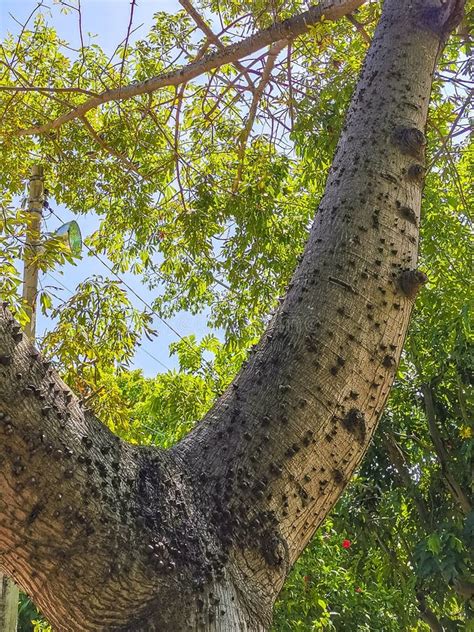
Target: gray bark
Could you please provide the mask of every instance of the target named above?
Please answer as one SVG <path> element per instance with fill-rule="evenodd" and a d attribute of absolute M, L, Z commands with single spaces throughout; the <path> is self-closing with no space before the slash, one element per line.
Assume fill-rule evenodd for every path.
<path fill-rule="evenodd" d="M 426 278 L 416 270 L 418 228 L 423 178 L 424 130 L 435 61 L 462 3 L 431 0 L 387 0 L 356 90 L 307 246 L 284 301 L 249 362 L 206 417 L 180 444 L 168 451 L 133 446 L 119 440 L 83 408 L 51 368 L 38 357 L 4 309 L 0 318 L 0 494 L 0 564 L 33 598 L 58 631 L 127 630 L 203 630 L 209 632 L 266 631 L 270 628 L 272 607 L 288 571 L 343 490 L 366 451 L 392 384 L 417 289 Z"/>

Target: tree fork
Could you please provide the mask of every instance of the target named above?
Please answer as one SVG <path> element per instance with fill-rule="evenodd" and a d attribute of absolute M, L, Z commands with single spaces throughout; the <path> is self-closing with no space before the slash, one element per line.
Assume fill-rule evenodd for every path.
<path fill-rule="evenodd" d="M 271 623 L 271 609 L 288 571 L 337 500 L 366 451 L 392 384 L 416 292 L 427 278 L 416 270 L 426 116 L 434 67 L 448 28 L 452 29 L 461 3 L 432 0 L 387 0 L 356 89 L 307 247 L 283 302 L 246 366 L 202 421 L 183 441 L 169 451 L 132 446 L 118 439 L 85 409 L 26 339 L 18 340 L 18 328 L 5 309 L 0 316 L 0 492 L 0 564 L 30 593 L 57 630 L 157 630 L 223 632 L 267 632 Z"/>

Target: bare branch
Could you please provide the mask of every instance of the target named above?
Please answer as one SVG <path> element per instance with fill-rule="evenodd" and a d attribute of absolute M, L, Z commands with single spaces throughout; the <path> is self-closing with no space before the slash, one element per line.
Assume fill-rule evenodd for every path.
<path fill-rule="evenodd" d="M 21 40 L 24 34 L 29 23 L 33 17 L 36 12 L 43 6 L 43 2 L 41 0 L 31 12 L 26 20 L 23 24 L 17 20 L 13 14 L 9 14 L 12 19 L 22 28 L 18 36 L 14 53 L 13 54 L 11 62 L 13 64 L 18 53 L 20 45 Z"/>
<path fill-rule="evenodd" d="M 358 21 L 352 14 L 348 14 L 346 17 L 349 22 L 353 25 L 360 34 L 362 38 L 366 43 L 370 45 L 371 41 L 371 39 L 369 35 L 365 29 L 363 24 Z"/>
<path fill-rule="evenodd" d="M 226 47 L 212 30 L 203 18 L 189 0 L 179 0 L 180 3 L 192 18 L 200 29 L 206 36 L 209 42 L 213 43 L 222 50 Z M 236 68 L 240 71 L 247 81 L 252 90 L 256 89 L 246 67 L 237 61 L 234 64 Z"/>
<path fill-rule="evenodd" d="M 307 32 L 311 26 L 321 20 L 323 16 L 327 20 L 336 20 L 350 13 L 363 4 L 366 0 L 327 0 L 316 6 L 312 7 L 306 11 L 284 21 L 275 24 L 239 42 L 230 45 L 221 50 L 209 54 L 197 62 L 193 62 L 180 69 L 164 73 L 144 81 L 105 91 L 98 96 L 89 99 L 79 106 L 46 124 L 18 130 L 14 135 L 19 136 L 42 134 L 58 128 L 68 122 L 82 117 L 89 111 L 111 101 L 121 101 L 136 96 L 152 92 L 164 87 L 180 85 L 223 65 L 232 63 L 265 47 L 281 40 L 290 40 Z"/>
<path fill-rule="evenodd" d="M 131 0 L 131 7 L 130 12 L 129 23 L 127 28 L 127 32 L 125 40 L 121 66 L 120 73 L 119 85 L 121 85 L 122 81 L 125 63 L 128 45 L 131 32 L 132 28 L 134 12 L 136 5 L 136 0 Z"/>
<path fill-rule="evenodd" d="M 255 91 L 245 125 L 241 133 L 239 141 L 238 156 L 239 165 L 237 174 L 233 186 L 233 191 L 235 192 L 240 182 L 242 174 L 243 163 L 247 142 L 253 126 L 259 102 L 268 83 L 275 63 L 279 53 L 287 45 L 287 41 L 281 41 L 271 45 L 261 79 Z"/>
<path fill-rule="evenodd" d="M 292 47 L 290 42 L 287 51 L 287 74 L 289 91 L 288 102 L 289 115 L 291 123 L 291 128 L 293 128 L 295 116 L 294 113 L 294 103 L 293 86 L 291 64 L 292 66 Z"/>
<path fill-rule="evenodd" d="M 78 27 L 80 39 L 81 60 L 81 64 L 79 72 L 79 77 L 82 73 L 82 68 L 86 65 L 85 50 L 83 33 L 82 18 L 82 13 L 81 0 L 78 0 L 77 12 L 78 14 Z"/>
<path fill-rule="evenodd" d="M 448 145 L 448 141 L 453 137 L 458 126 L 460 121 L 470 106 L 474 97 L 474 93 L 470 91 L 467 96 L 466 100 L 461 107 L 454 121 L 453 122 L 449 132 L 445 137 L 440 133 L 438 129 L 436 130 L 439 134 L 440 142 L 441 140 L 442 146 L 438 150 L 431 160 L 426 170 L 431 170 L 433 166 L 436 162 L 441 154 L 445 151 L 449 153 Z"/>
<path fill-rule="evenodd" d="M 181 176 L 179 152 L 180 116 L 185 85 L 184 83 L 178 90 L 176 108 L 174 132 L 174 156 L 175 160 L 176 176 L 180 196 L 184 211 L 188 212 Z"/>

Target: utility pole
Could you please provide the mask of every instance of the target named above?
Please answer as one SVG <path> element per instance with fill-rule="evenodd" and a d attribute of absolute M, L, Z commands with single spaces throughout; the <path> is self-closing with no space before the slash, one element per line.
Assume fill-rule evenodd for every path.
<path fill-rule="evenodd" d="M 16 632 L 17 628 L 19 595 L 19 590 L 15 583 L 10 578 L 5 575 L 0 574 L 0 630 L 3 632 Z"/>
<path fill-rule="evenodd" d="M 43 167 L 39 165 L 33 165 L 31 171 L 28 187 L 27 221 L 25 237 L 23 286 L 23 296 L 29 320 L 25 328 L 26 335 L 33 340 L 35 339 L 38 274 L 37 256 L 40 244 L 42 214 L 44 199 L 44 188 Z M 16 632 L 18 620 L 19 588 L 8 576 L 0 574 L 0 632 Z"/>
<path fill-rule="evenodd" d="M 43 167 L 40 165 L 33 165 L 31 171 L 28 188 L 28 207 L 26 234 L 24 254 L 23 297 L 26 306 L 26 310 L 29 317 L 29 321 L 25 328 L 25 332 L 33 341 L 35 337 L 36 321 L 37 289 L 38 285 L 38 270 L 37 259 L 40 243 L 42 214 L 44 199 L 44 184 Z"/>

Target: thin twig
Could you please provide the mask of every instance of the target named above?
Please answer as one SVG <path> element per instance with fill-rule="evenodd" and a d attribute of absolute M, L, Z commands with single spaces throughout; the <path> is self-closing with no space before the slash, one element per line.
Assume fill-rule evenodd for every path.
<path fill-rule="evenodd" d="M 31 12 L 26 20 L 24 24 L 22 24 L 15 18 L 13 14 L 9 13 L 10 17 L 21 26 L 21 30 L 18 36 L 16 46 L 10 63 L 13 64 L 17 55 L 20 45 L 21 39 L 25 31 L 27 26 L 35 13 L 43 6 L 43 2 L 41 0 Z"/>
<path fill-rule="evenodd" d="M 78 11 L 78 25 L 79 33 L 81 48 L 81 65 L 78 74 L 78 78 L 82 77 L 81 76 L 83 67 L 86 65 L 85 50 L 83 34 L 82 21 L 82 15 L 81 0 L 78 0 L 77 13 Z"/>
<path fill-rule="evenodd" d="M 134 12 L 136 4 L 136 0 L 131 0 L 131 7 L 130 12 L 129 23 L 127 29 L 127 34 L 125 40 L 124 49 L 122 57 L 121 69 L 120 70 L 119 86 L 122 86 L 122 81 L 127 51 L 129 40 L 132 28 Z"/>
<path fill-rule="evenodd" d="M 5 86 L 0 86 L 0 91 L 21 92 L 34 92 L 57 93 L 72 93 L 85 94 L 86 96 L 97 97 L 98 93 L 88 90 L 82 88 L 74 87 L 64 87 L 60 88 L 54 87 L 26 86 Z"/>
<path fill-rule="evenodd" d="M 451 126 L 449 133 L 444 138 L 440 133 L 440 138 L 442 143 L 442 147 L 440 147 L 436 153 L 432 158 L 426 170 L 430 170 L 436 162 L 439 157 L 444 150 L 448 151 L 447 150 L 447 143 L 449 139 L 453 137 L 455 130 L 467 109 L 470 105 L 473 98 L 474 92 L 471 90 L 468 94 L 466 101 L 464 102 Z"/>
<path fill-rule="evenodd" d="M 183 96 L 186 84 L 184 84 L 178 88 L 177 95 L 177 101 L 175 115 L 174 138 L 174 153 L 176 172 L 176 177 L 181 200 L 184 212 L 188 212 L 185 195 L 182 184 L 180 167 L 179 146 L 179 139 L 180 127 L 179 122 Z"/>
<path fill-rule="evenodd" d="M 225 45 L 221 41 L 219 37 L 214 33 L 210 27 L 189 0 L 179 0 L 180 3 L 192 18 L 201 30 L 206 36 L 209 42 L 211 42 L 217 46 L 221 50 L 225 49 Z M 254 84 L 246 68 L 237 60 L 234 65 L 241 73 L 244 76 L 252 91 L 255 90 Z"/>
<path fill-rule="evenodd" d="M 447 486 L 452 496 L 466 515 L 472 510 L 472 503 L 463 489 L 453 474 L 450 467 L 449 458 L 443 438 L 438 428 L 436 409 L 432 389 L 430 384 L 426 383 L 421 385 L 421 390 L 423 395 L 425 411 L 429 430 L 441 467 Z"/>
<path fill-rule="evenodd" d="M 289 113 L 291 124 L 291 128 L 293 128 L 294 122 L 294 103 L 293 105 L 294 94 L 292 76 L 292 44 L 290 43 L 287 49 L 287 72 L 289 93 L 288 96 Z"/>
<path fill-rule="evenodd" d="M 273 44 L 270 48 L 262 75 L 261 79 L 255 91 L 245 125 L 240 135 L 237 155 L 239 164 L 237 174 L 233 184 L 233 192 L 236 191 L 241 180 L 243 166 L 243 162 L 248 139 L 254 123 L 258 106 L 266 86 L 269 82 L 274 65 L 279 54 L 287 44 L 285 40 Z"/>
<path fill-rule="evenodd" d="M 102 137 L 96 131 L 88 120 L 85 115 L 81 119 L 81 120 L 91 136 L 100 146 L 103 150 L 119 160 L 120 162 L 126 166 L 128 170 L 133 172 L 141 177 L 141 178 L 146 179 L 144 175 L 137 169 L 136 165 L 132 162 L 123 154 L 114 149 L 104 141 Z"/>
<path fill-rule="evenodd" d="M 365 29 L 363 24 L 358 21 L 352 14 L 349 14 L 345 16 L 348 21 L 353 25 L 360 34 L 364 41 L 370 45 L 371 41 L 371 39 L 369 35 Z"/>

